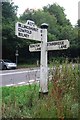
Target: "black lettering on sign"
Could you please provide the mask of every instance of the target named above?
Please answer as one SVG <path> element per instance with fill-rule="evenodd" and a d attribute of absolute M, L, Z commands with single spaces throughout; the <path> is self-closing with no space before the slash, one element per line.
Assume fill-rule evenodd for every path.
<path fill-rule="evenodd" d="M 18 27 L 23 28 L 24 28 L 24 24 L 20 23 L 18 23 Z"/>
<path fill-rule="evenodd" d="M 30 34 L 33 32 L 30 30 L 24 29 L 22 28 L 18 28 L 19 33 L 20 32 L 22 32 Z"/>
<path fill-rule="evenodd" d="M 67 48 L 67 46 L 65 45 L 61 45 L 60 48 Z"/>
<path fill-rule="evenodd" d="M 19 32 L 18 35 L 18 36 L 23 37 L 29 38 L 28 37 L 30 36 L 28 34 L 24 34 Z"/>
<path fill-rule="evenodd" d="M 64 45 L 64 41 L 62 41 L 63 46 Z"/>
<path fill-rule="evenodd" d="M 30 26 L 25 25 L 20 23 L 18 23 L 18 27 L 25 29 L 26 29 L 38 32 L 38 28 L 37 28 Z"/>
<path fill-rule="evenodd" d="M 25 36 L 26 38 L 30 36 L 28 34 L 24 34 L 24 38 Z"/>
<path fill-rule="evenodd" d="M 20 33 L 19 31 L 18 36 L 22 36 L 23 38 L 23 33 Z"/>
<path fill-rule="evenodd" d="M 64 45 L 64 41 L 62 41 L 56 42 L 58 41 L 54 42 L 47 43 L 47 46 L 53 46 L 60 45 Z"/>
<path fill-rule="evenodd" d="M 24 32 L 24 29 L 20 28 L 18 28 L 19 33 L 20 32 Z"/>
<path fill-rule="evenodd" d="M 18 23 L 18 27 L 21 27 L 21 25 L 22 24 Z"/>
<path fill-rule="evenodd" d="M 36 47 L 40 47 L 40 44 L 36 44 Z"/>
<path fill-rule="evenodd" d="M 34 22 L 30 22 L 29 20 L 28 25 L 33 26 L 35 26 Z"/>
<path fill-rule="evenodd" d="M 41 47 L 37 48 L 34 49 L 36 50 L 41 50 Z"/>

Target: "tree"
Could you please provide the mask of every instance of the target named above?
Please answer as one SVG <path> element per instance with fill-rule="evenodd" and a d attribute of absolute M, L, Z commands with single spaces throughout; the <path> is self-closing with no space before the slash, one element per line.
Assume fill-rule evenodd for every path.
<path fill-rule="evenodd" d="M 57 20 L 57 24 L 64 26 L 69 24 L 70 26 L 71 24 L 67 18 L 66 20 L 66 16 L 64 12 L 64 8 L 55 3 L 54 4 L 45 6 L 44 8 L 43 6 L 44 11 L 47 12 L 48 11 L 51 15 L 55 16 Z"/>
<path fill-rule="evenodd" d="M 17 8 L 19 7 L 15 6 L 14 5 L 12 1 L 12 3 L 6 2 L 2 2 L 2 49 L 3 53 L 2 51 L 3 57 L 4 58 L 5 57 L 6 59 L 6 56 L 9 57 L 13 56 L 13 53 L 15 49 L 15 47 L 17 44 L 16 38 L 15 35 L 15 23 L 17 19 Z"/>
<path fill-rule="evenodd" d="M 55 3 L 51 5 L 44 6 L 42 10 L 38 9 L 40 10 L 35 10 L 29 9 L 25 10 L 25 12 L 20 16 L 20 20 L 23 21 L 28 20 L 26 19 L 30 19 L 34 21 L 36 21 L 34 22 L 38 25 L 36 26 L 40 26 L 40 25 L 45 22 L 49 24 L 48 31 L 48 41 L 59 40 L 64 39 L 62 40 L 68 39 L 70 42 L 70 47 L 69 51 L 71 55 L 73 50 L 76 52 L 78 50 L 79 46 L 78 43 L 79 45 L 78 36 L 78 29 L 77 29 L 71 25 L 70 21 L 69 20 L 68 18 L 67 20 L 64 10 L 64 8 L 59 6 L 59 5 Z"/>
<path fill-rule="evenodd" d="M 29 51 L 28 47 L 30 43 L 35 43 L 35 41 L 28 40 L 22 39 L 19 38 L 15 36 L 15 24 L 17 20 L 23 23 L 26 23 L 27 20 L 33 20 L 39 28 L 41 24 L 45 22 L 45 23 L 49 24 L 48 31 L 48 41 L 59 40 L 64 39 L 68 39 L 70 42 L 70 49 L 69 54 L 70 52 L 71 56 L 75 56 L 75 54 L 72 55 L 72 54 L 74 50 L 76 54 L 80 47 L 80 43 L 79 41 L 80 37 L 77 36 L 80 36 L 80 20 L 78 20 L 78 25 L 77 25 L 74 27 L 72 26 L 70 22 L 66 17 L 65 13 L 64 12 L 64 8 L 59 6 L 58 4 L 54 4 L 42 7 L 44 8 L 42 9 L 35 10 L 33 9 L 29 9 L 29 8 L 25 10 L 23 14 L 18 18 L 17 17 L 17 9 L 18 7 L 14 5 L 14 3 L 5 2 L 3 3 L 2 4 L 2 22 L 3 20 L 2 27 L 2 32 L 3 50 L 3 57 L 7 58 L 8 57 L 12 59 L 15 57 L 15 50 L 18 49 L 19 49 L 20 53 L 19 54 L 20 61 L 26 61 L 28 57 L 28 62 L 29 60 L 29 59 L 33 59 L 33 55 L 34 54 L 38 57 L 39 53 L 31 53 Z M 54 55 L 59 55 L 59 51 L 58 53 Z M 35 57 L 34 57 L 35 60 L 37 58 Z M 77 53 L 76 56 L 78 56 Z"/>

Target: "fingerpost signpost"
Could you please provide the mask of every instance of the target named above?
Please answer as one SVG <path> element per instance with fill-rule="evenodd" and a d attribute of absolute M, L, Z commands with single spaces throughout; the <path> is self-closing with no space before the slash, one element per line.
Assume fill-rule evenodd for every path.
<path fill-rule="evenodd" d="M 29 51 L 31 52 L 36 51 L 34 52 L 39 51 L 41 51 L 41 55 L 40 70 L 40 88 L 39 92 L 43 94 L 49 93 L 48 92 L 48 73 L 47 58 L 47 51 L 50 50 L 61 50 L 68 49 L 69 45 L 69 41 L 67 40 L 61 40 L 49 42 L 47 42 L 47 32 L 48 24 L 45 23 L 41 24 L 41 28 L 39 28 L 36 26 L 34 21 L 28 20 L 27 21 L 25 24 L 18 22 L 16 23 L 15 30 L 15 35 L 17 35 L 17 37 L 22 38 L 29 40 L 33 40 L 41 42 L 42 43 L 32 44 L 29 46 Z"/>

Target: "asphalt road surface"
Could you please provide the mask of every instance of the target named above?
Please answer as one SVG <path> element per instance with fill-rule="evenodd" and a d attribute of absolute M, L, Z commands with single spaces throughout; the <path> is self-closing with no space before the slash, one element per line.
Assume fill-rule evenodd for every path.
<path fill-rule="evenodd" d="M 25 85 L 32 84 L 34 82 L 39 82 L 40 78 L 40 68 L 31 68 L 33 69 L 25 68 L 27 69 L 22 69 L 10 70 L 6 70 L 0 71 L 0 86 L 14 86 Z M 48 73 L 49 80 L 50 79 L 53 77 L 49 74 L 49 70 Z M 75 66 L 73 63 L 72 66 L 73 70 L 75 67 Z M 60 72 L 62 68 L 62 67 L 60 64 Z M 55 65 L 53 68 L 53 71 L 55 71 Z M 80 64 L 79 66 L 79 71 L 80 69 Z"/>
<path fill-rule="evenodd" d="M 22 69 L 10 70 L 6 70 L 0 71 L 0 86 L 13 86 L 24 85 L 31 84 L 36 81 L 39 82 L 40 76 L 40 69 L 39 68 L 36 68 L 32 69 Z"/>

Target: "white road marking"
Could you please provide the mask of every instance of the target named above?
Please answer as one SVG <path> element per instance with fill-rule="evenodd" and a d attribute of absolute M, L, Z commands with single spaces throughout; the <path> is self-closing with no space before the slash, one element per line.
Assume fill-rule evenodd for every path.
<path fill-rule="evenodd" d="M 26 85 L 30 85 L 34 83 L 32 82 L 39 83 L 39 80 L 35 81 L 36 80 L 31 80 L 28 82 L 22 82 L 15 84 L 11 84 L 5 85 L 6 87 L 13 86 L 18 86 L 18 85 L 22 86 L 23 84 Z"/>
<path fill-rule="evenodd" d="M 14 84 L 5 85 L 7 86 L 7 87 L 16 85 Z"/>
<path fill-rule="evenodd" d="M 17 83 L 20 84 L 25 84 L 25 82 L 19 82 L 21 83 Z"/>
<path fill-rule="evenodd" d="M 31 83 L 36 81 L 34 80 L 29 80 L 30 83 L 31 81 Z"/>
<path fill-rule="evenodd" d="M 26 73 L 33 72 L 37 72 L 41 70 L 30 70 L 28 71 L 24 71 L 18 72 L 8 73 L 4 73 L 0 74 L 0 76 L 5 75 L 10 75 L 17 74 Z"/>

